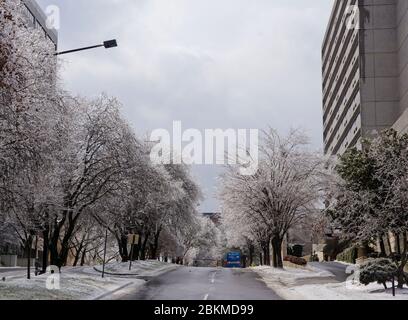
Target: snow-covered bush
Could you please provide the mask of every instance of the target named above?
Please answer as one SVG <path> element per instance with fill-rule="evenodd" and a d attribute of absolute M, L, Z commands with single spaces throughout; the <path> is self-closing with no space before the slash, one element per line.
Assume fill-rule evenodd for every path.
<path fill-rule="evenodd" d="M 342 239 L 349 241 L 356 245 L 370 246 L 378 243 L 381 257 L 387 254 L 384 239 L 390 233 L 403 240 L 398 251 L 400 255 L 393 258 L 398 268 L 398 288 L 402 288 L 406 282 L 403 271 L 408 262 L 408 213 L 406 209 L 408 205 L 408 135 L 399 133 L 391 129 L 383 132 L 373 139 L 364 140 L 362 149 L 350 149 L 341 157 L 336 169 L 339 177 L 333 181 L 327 213 L 332 220 L 332 228 L 340 231 Z"/>
<path fill-rule="evenodd" d="M 383 284 L 386 289 L 387 287 L 386 283 L 393 280 L 397 275 L 398 267 L 391 259 L 381 258 L 383 259 L 373 259 L 366 262 L 361 266 L 360 275 L 360 282 L 365 285 L 375 282 Z"/>
<path fill-rule="evenodd" d="M 358 258 L 358 252 L 356 247 L 354 247 L 346 249 L 338 255 L 337 256 L 336 260 L 344 262 L 353 264 L 356 263 L 356 259 Z"/>

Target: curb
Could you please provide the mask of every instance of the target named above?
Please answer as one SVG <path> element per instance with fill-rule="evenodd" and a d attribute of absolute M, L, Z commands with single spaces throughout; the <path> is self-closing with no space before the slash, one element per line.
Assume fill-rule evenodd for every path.
<path fill-rule="evenodd" d="M 136 273 L 131 274 L 119 273 L 113 273 L 105 271 L 104 273 L 108 275 L 115 276 L 133 276 L 137 277 L 140 276 Z M 100 270 L 95 267 L 93 267 L 94 270 L 100 273 L 104 272 Z"/>
<path fill-rule="evenodd" d="M 110 295 L 112 295 L 117 292 L 135 283 L 133 282 L 129 282 L 116 289 L 109 292 L 107 292 L 96 297 L 90 300 L 100 300 Z"/>
<path fill-rule="evenodd" d="M 133 277 L 137 279 L 140 279 L 145 280 L 149 278 L 155 277 L 174 270 L 180 267 L 175 265 L 168 268 L 163 269 L 165 270 L 156 270 L 146 275 L 134 273 L 130 274 L 122 273 L 114 273 L 105 271 L 105 274 L 112 276 L 123 277 Z M 103 272 L 95 267 L 92 268 L 97 272 L 101 273 Z"/>

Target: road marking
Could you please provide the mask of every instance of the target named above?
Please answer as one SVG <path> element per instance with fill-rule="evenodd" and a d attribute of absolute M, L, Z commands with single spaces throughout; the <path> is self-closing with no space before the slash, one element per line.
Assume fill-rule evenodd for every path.
<path fill-rule="evenodd" d="M 212 285 L 213 284 L 215 283 L 215 279 L 217 274 L 217 272 L 214 272 L 212 276 L 210 282 L 211 280 Z"/>
<path fill-rule="evenodd" d="M 207 301 L 208 300 L 209 294 L 206 294 L 204 298 L 204 301 Z"/>

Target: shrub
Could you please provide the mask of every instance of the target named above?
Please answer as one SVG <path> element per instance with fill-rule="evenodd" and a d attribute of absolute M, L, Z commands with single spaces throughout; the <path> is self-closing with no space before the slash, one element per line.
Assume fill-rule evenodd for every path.
<path fill-rule="evenodd" d="M 373 259 L 366 262 L 361 266 L 360 273 L 360 282 L 365 285 L 375 282 L 382 284 L 387 288 L 386 282 L 391 281 L 397 276 L 398 267 L 392 260 L 384 258 L 379 259 Z"/>
<path fill-rule="evenodd" d="M 305 259 L 293 256 L 286 256 L 284 259 L 284 261 L 290 262 L 297 265 L 303 266 L 307 265 L 307 261 Z"/>
<path fill-rule="evenodd" d="M 303 255 L 303 246 L 301 245 L 295 244 L 297 245 L 289 245 L 288 248 L 288 254 L 289 256 L 302 257 Z"/>
<path fill-rule="evenodd" d="M 345 250 L 339 254 L 338 253 L 336 260 L 344 262 L 354 264 L 356 263 L 356 260 L 358 256 L 358 253 L 357 248 L 353 247 Z"/>

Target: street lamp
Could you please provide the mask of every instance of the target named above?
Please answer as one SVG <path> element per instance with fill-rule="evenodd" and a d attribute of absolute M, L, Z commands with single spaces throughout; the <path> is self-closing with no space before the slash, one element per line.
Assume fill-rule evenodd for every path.
<path fill-rule="evenodd" d="M 103 47 L 106 49 L 108 49 L 113 48 L 118 46 L 116 38 L 112 40 L 104 41 L 103 44 L 86 47 L 76 49 L 60 52 L 58 52 L 54 54 L 55 56 L 72 53 L 75 52 L 87 50 L 96 48 Z"/>

